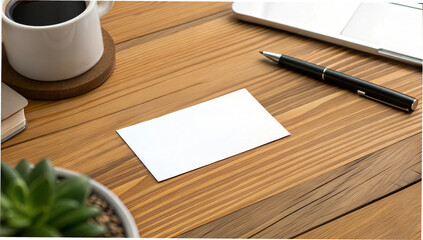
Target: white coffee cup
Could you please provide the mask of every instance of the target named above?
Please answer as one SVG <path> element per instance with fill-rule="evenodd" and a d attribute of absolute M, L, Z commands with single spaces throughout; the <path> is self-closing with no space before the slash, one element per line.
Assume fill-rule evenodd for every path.
<path fill-rule="evenodd" d="M 6 14 L 7 5 L 14 0 L 6 0 L 2 3 L 3 41 L 9 63 L 17 72 L 24 76 L 35 80 L 48 81 L 54 81 L 68 79 L 79 75 L 85 72 L 94 66 L 99 60 L 103 54 L 104 48 L 100 23 L 100 18 L 112 8 L 114 1 L 104 1 L 99 4 L 95 1 L 86 1 L 86 9 L 77 16 L 67 21 L 53 25 L 39 26 L 31 26 L 18 23 L 9 18 Z"/>

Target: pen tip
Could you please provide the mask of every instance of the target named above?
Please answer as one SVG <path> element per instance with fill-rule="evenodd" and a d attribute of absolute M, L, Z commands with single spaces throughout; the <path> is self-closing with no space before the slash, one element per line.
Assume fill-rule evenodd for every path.
<path fill-rule="evenodd" d="M 259 51 L 259 53 L 263 54 L 263 51 Z"/>

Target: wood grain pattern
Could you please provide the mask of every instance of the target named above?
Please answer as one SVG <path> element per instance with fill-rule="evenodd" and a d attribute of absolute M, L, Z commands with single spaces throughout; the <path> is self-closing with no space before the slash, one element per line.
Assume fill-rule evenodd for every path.
<path fill-rule="evenodd" d="M 228 238 L 293 238 L 308 230 L 318 226 L 332 219 L 347 213 L 374 200 L 406 186 L 421 179 L 421 133 L 407 139 L 352 162 L 335 170 L 322 175 L 310 181 L 304 183 L 252 205 L 183 234 L 178 237 L 209 238 L 223 237 Z M 356 238 L 355 235 L 344 234 L 342 238 Z M 312 232 L 304 238 L 313 237 Z M 327 237 L 316 235 L 316 237 Z"/>
<path fill-rule="evenodd" d="M 232 17 L 229 3 L 183 3 L 119 2 L 103 20 L 103 27 L 109 32 L 117 43 L 116 68 L 109 80 L 91 92 L 75 98 L 58 101 L 31 101 L 25 110 L 28 121 L 28 129 L 2 145 L 2 159 L 14 165 L 24 156 L 33 163 L 47 156 L 58 166 L 85 173 L 108 187 L 118 195 L 127 206 L 136 220 L 142 237 L 175 237 L 273 196 L 289 191 L 295 192 L 303 183 L 317 188 L 316 179 L 387 147 L 421 133 L 421 105 L 411 115 L 358 96 L 353 93 L 278 67 L 263 59 L 258 50 L 281 52 L 355 76 L 418 97 L 421 102 L 421 72 L 419 68 L 292 34 L 238 21 Z M 117 134 L 117 129 L 157 117 L 213 98 L 245 87 L 290 132 L 291 136 L 160 183 L 156 181 Z M 421 152 L 417 146 L 409 152 L 414 156 Z M 383 174 L 382 169 L 372 169 L 377 173 Z M 406 167 L 406 161 L 398 161 Z M 313 214 L 312 218 L 321 218 Z M 140 20 L 149 15 L 145 21 Z"/>
<path fill-rule="evenodd" d="M 353 239 L 413 239 L 417 240 L 421 239 L 421 181 L 399 192 L 378 201 L 357 211 L 342 217 L 321 227 L 297 237 L 304 239 L 311 238 L 334 239 L 352 238 Z"/>
<path fill-rule="evenodd" d="M 135 3 L 126 1 L 116 1 L 112 11 L 105 15 L 101 20 L 101 25 L 115 37 L 115 42 L 119 43 L 145 35 L 167 29 L 209 16 L 230 8 L 231 3 L 227 2 L 203 2 L 205 3 L 191 2 L 170 3 L 162 2 L 139 2 Z"/>

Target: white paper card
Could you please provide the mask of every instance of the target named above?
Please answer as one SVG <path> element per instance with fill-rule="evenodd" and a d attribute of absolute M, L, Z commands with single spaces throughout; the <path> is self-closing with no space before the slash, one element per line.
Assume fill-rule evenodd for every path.
<path fill-rule="evenodd" d="M 290 134 L 277 120 L 273 118 L 245 88 L 231 93 L 151 120 L 118 130 L 117 132 L 158 181 L 162 181 L 215 162 L 235 155 L 284 137 Z"/>

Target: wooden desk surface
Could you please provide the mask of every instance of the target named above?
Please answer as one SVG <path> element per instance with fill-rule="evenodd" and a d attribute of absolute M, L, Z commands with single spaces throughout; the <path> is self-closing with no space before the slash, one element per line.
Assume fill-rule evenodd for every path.
<path fill-rule="evenodd" d="M 421 101 L 422 85 L 421 68 L 281 31 L 239 21 L 232 16 L 230 3 L 140 2 L 116 2 L 114 8 L 102 20 L 102 24 L 115 40 L 117 52 L 117 66 L 110 79 L 97 89 L 78 97 L 59 101 L 30 101 L 26 111 L 28 129 L 2 145 L 2 159 L 14 165 L 23 157 L 34 163 L 47 156 L 57 165 L 87 174 L 108 187 L 121 198 L 134 216 L 142 237 L 317 238 L 420 238 L 420 206 L 422 105 L 413 113 L 409 114 L 361 97 L 342 89 L 268 63 L 257 51 L 263 50 L 282 53 L 325 66 L 416 97 Z M 266 145 L 168 180 L 158 183 L 118 135 L 116 130 L 212 99 L 242 88 L 247 88 L 252 94 L 292 135 Z"/>

